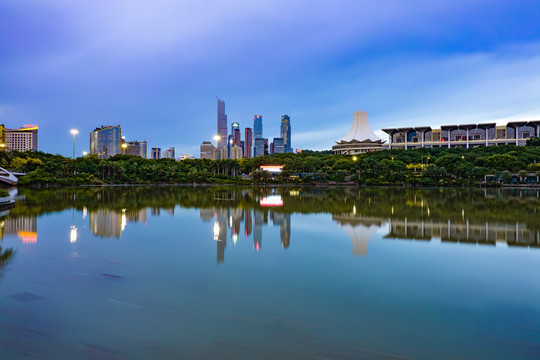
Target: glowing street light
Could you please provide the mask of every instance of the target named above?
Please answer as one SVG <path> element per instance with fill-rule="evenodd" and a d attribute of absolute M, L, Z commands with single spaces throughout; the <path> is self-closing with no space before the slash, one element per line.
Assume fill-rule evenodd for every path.
<path fill-rule="evenodd" d="M 72 243 L 76 243 L 77 241 L 77 229 L 73 224 L 70 228 L 70 242 Z"/>
<path fill-rule="evenodd" d="M 87 151 L 83 151 L 82 155 L 83 153 L 83 156 L 87 156 L 88 154 L 88 152 Z"/>
<path fill-rule="evenodd" d="M 78 133 L 78 130 L 77 129 L 73 129 L 69 132 L 73 135 L 73 154 L 72 158 L 75 159 L 75 137 Z"/>
<path fill-rule="evenodd" d="M 352 159 L 353 161 L 357 161 L 358 157 L 357 159 L 357 156 L 353 156 Z"/>
<path fill-rule="evenodd" d="M 126 143 L 124 143 L 120 146 L 123 148 L 123 153 L 126 154 L 126 150 L 128 146 Z"/>

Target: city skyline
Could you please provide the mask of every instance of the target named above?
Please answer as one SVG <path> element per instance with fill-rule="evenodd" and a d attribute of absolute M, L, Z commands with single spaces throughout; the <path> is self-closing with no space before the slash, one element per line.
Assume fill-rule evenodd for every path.
<path fill-rule="evenodd" d="M 228 121 L 247 125 L 254 114 L 263 114 L 268 124 L 265 134 L 279 134 L 279 117 L 286 113 L 294 119 L 294 148 L 327 149 L 350 127 L 350 109 L 370 109 L 372 129 L 384 139 L 380 129 L 416 124 L 477 123 L 540 119 L 540 106 L 535 96 L 540 90 L 540 29 L 537 25 L 540 4 L 536 1 L 500 1 L 495 4 L 481 0 L 465 2 L 443 1 L 428 3 L 416 0 L 405 3 L 389 0 L 373 3 L 343 1 L 338 3 L 269 1 L 262 4 L 181 2 L 177 4 L 159 0 L 152 3 L 119 1 L 105 9 L 96 3 L 86 4 L 51 1 L 40 5 L 38 18 L 35 5 L 25 1 L 0 4 L 0 33 L 11 35 L 1 38 L 3 50 L 0 91 L 0 122 L 11 128 L 30 123 L 40 125 L 40 150 L 70 156 L 72 151 L 70 129 L 78 129 L 81 134 L 89 133 L 100 124 L 122 124 L 129 139 L 148 139 L 151 147 L 175 147 L 179 153 L 197 154 L 200 142 L 215 135 L 215 95 L 226 100 Z M 90 150 L 78 137 L 76 155 Z"/>

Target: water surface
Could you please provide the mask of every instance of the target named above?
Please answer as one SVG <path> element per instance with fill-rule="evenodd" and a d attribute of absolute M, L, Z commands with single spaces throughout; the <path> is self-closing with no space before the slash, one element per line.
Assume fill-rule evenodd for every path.
<path fill-rule="evenodd" d="M 540 223 L 537 212 L 540 202 L 538 190 L 414 190 L 381 188 L 339 189 L 287 188 L 96 187 L 20 190 L 16 207 L 1 214 L 0 267 L 0 359 L 96 359 L 270 359 L 281 358 L 304 359 L 531 359 L 540 357 Z"/>

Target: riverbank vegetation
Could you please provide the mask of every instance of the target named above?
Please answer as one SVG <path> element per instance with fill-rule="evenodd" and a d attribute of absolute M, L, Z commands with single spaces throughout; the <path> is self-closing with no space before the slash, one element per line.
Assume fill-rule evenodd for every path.
<path fill-rule="evenodd" d="M 73 159 L 41 152 L 0 152 L 0 166 L 14 171 L 27 173 L 19 179 L 19 185 L 129 184 L 219 183 L 224 184 L 281 183 L 301 184 L 322 183 L 342 183 L 374 185 L 423 185 L 427 186 L 468 185 L 478 185 L 482 183 L 537 183 L 540 172 L 540 142 L 533 139 L 524 147 L 506 145 L 471 149 L 455 148 L 443 148 L 406 150 L 386 150 L 351 156 L 305 151 L 298 154 L 280 154 L 240 160 L 219 160 L 191 159 L 180 161 L 169 159 L 152 160 L 128 155 L 117 155 L 105 160 L 91 155 Z M 258 170 L 260 165 L 284 165 L 284 169 L 279 175 L 273 176 L 266 172 Z"/>

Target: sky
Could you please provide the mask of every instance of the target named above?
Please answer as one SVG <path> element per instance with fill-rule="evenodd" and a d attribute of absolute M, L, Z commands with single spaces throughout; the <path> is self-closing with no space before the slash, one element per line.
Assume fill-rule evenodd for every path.
<path fill-rule="evenodd" d="M 375 0 L 218 0 L 91 0 L 0 0 L 0 122 L 10 129 L 29 124 L 39 124 L 39 150 L 71 156 L 73 141 L 70 129 L 77 128 L 76 147 L 78 155 L 89 150 L 89 132 L 102 125 L 120 125 L 127 140 L 148 140 L 148 147 L 175 148 L 177 155 L 190 154 L 198 157 L 200 142 L 211 140 L 217 131 L 217 96 L 225 101 L 229 124 L 239 122 L 242 129 L 253 126 L 253 114 L 263 114 L 264 138 L 279 137 L 280 116 L 287 113 L 291 118 L 292 148 L 321 150 L 328 149 L 349 131 L 355 110 L 368 110 L 370 127 L 386 141 L 382 128 L 428 125 L 437 127 L 445 124 L 540 119 L 540 0 Z"/>

